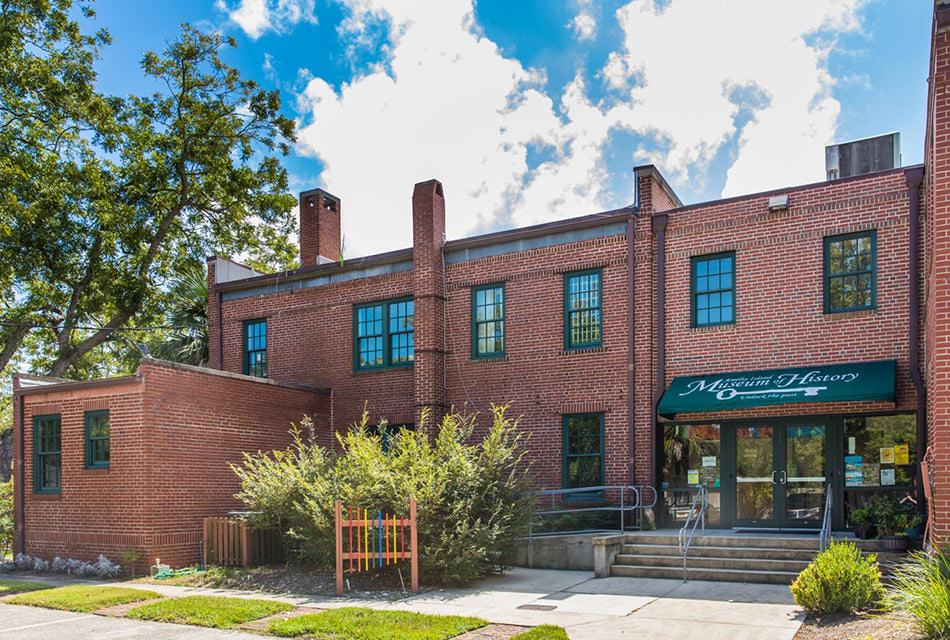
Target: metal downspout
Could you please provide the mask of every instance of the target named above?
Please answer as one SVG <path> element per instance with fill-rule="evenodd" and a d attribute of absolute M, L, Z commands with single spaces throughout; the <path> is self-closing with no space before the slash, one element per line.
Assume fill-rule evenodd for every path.
<path fill-rule="evenodd" d="M 665 239 L 668 220 L 666 213 L 652 217 L 652 225 L 655 236 L 656 260 L 656 383 L 651 404 L 651 432 L 656 438 L 657 416 L 657 405 L 665 387 L 665 294 L 666 272 Z M 653 482 L 655 490 L 659 496 L 659 475 L 658 471 L 660 442 L 654 442 L 654 448 Z"/>
<path fill-rule="evenodd" d="M 918 459 L 927 448 L 927 396 L 920 365 L 920 321 L 921 317 L 920 298 L 920 217 L 919 212 L 920 188 L 925 170 L 921 167 L 914 167 L 905 172 L 909 193 L 909 269 L 910 275 L 909 298 L 909 367 L 917 399 L 917 445 Z M 918 463 L 916 471 L 916 479 L 918 508 L 922 510 L 926 509 L 921 468 Z"/>
<path fill-rule="evenodd" d="M 628 299 L 627 328 L 628 368 L 627 383 L 628 387 L 627 400 L 627 415 L 629 431 L 628 461 L 628 477 L 627 484 L 636 485 L 636 443 L 635 400 L 636 362 L 635 351 L 636 311 L 635 305 L 636 297 L 635 251 L 636 217 L 632 211 L 627 222 L 627 249 Z"/>

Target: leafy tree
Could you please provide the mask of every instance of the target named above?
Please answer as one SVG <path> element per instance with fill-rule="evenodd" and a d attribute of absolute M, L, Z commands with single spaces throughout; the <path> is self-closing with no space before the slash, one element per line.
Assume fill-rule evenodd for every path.
<path fill-rule="evenodd" d="M 293 197 L 287 194 L 287 175 L 275 155 L 286 154 L 294 138 L 294 123 L 281 115 L 279 93 L 262 89 L 221 60 L 221 49 L 234 45 L 233 40 L 183 25 L 180 36 L 161 53 L 145 53 L 141 70 L 157 87 L 152 94 L 122 98 L 97 96 L 91 89 L 87 101 L 62 108 L 67 144 L 41 167 L 48 174 L 32 180 L 32 189 L 3 190 L 2 198 L 12 204 L 0 213 L 0 253 L 27 256 L 22 267 L 0 274 L 6 306 L 1 315 L 7 329 L 2 355 L 26 348 L 34 368 L 55 375 L 80 375 L 100 358 L 103 348 L 113 350 L 112 359 L 122 367 L 136 338 L 117 333 L 161 320 L 168 281 L 212 252 L 240 254 L 257 267 L 284 268 L 291 264 L 296 253 L 286 238 L 294 230 Z M 14 0 L 10 21 L 67 40 L 78 38 L 80 76 L 90 85 L 97 44 L 106 43 L 108 37 L 85 38 L 67 16 L 71 0 Z M 21 57 L 43 58 L 65 77 L 71 77 L 69 67 L 30 48 Z M 27 335 L 21 323 L 40 323 L 44 328 Z M 11 78 L 25 84 L 26 76 Z"/>
<path fill-rule="evenodd" d="M 200 265 L 191 265 L 175 279 L 169 291 L 166 315 L 167 325 L 176 327 L 168 336 L 162 336 L 150 349 L 158 358 L 196 365 L 206 364 L 208 357 L 207 308 L 208 298 L 207 275 L 206 269 Z"/>

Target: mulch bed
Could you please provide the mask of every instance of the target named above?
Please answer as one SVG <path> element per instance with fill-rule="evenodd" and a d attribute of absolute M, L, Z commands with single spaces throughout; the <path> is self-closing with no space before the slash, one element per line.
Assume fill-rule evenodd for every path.
<path fill-rule="evenodd" d="M 881 614 L 841 615 L 831 615 L 818 619 L 809 617 L 795 636 L 793 640 L 840 640 L 845 639 L 878 640 L 924 640 L 925 636 L 916 630 L 910 617 L 900 612 L 890 612 Z"/>

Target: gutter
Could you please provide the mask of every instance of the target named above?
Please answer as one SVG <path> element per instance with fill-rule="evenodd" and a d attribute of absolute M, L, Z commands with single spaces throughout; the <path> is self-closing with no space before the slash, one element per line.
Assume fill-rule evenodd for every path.
<path fill-rule="evenodd" d="M 909 193 L 909 268 L 910 276 L 909 299 L 909 367 L 917 399 L 917 449 L 919 458 L 926 451 L 928 435 L 927 422 L 927 393 L 921 371 L 920 360 L 920 323 L 921 317 L 920 294 L 920 217 L 919 212 L 920 188 L 925 170 L 921 167 L 913 167 L 905 172 Z M 916 479 L 918 508 L 923 511 L 926 507 L 921 466 L 917 464 Z"/>
<path fill-rule="evenodd" d="M 627 415 L 629 431 L 628 460 L 628 484 L 636 485 L 636 442 L 635 397 L 636 365 L 635 352 L 636 303 L 635 250 L 636 213 L 631 212 L 627 221 L 627 272 L 628 276 L 627 343 L 627 364 L 628 368 L 627 377 L 628 390 L 627 395 Z"/>
<path fill-rule="evenodd" d="M 666 263 L 665 248 L 665 242 L 668 219 L 668 215 L 664 213 L 653 217 L 652 222 L 653 231 L 655 235 L 656 268 L 656 384 L 651 404 L 651 432 L 656 438 L 657 406 L 665 387 L 665 326 L 666 322 L 665 303 Z M 654 448 L 654 462 L 653 469 L 655 484 L 658 485 L 659 475 L 658 467 L 660 458 L 659 454 L 660 440 L 656 440 Z M 659 496 L 658 486 L 653 487 Z"/>

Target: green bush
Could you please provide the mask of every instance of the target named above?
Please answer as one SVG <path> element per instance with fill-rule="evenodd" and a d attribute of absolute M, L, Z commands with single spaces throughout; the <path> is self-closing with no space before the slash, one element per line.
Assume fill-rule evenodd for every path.
<path fill-rule="evenodd" d="M 287 450 L 246 456 L 241 467 L 233 467 L 243 486 L 237 497 L 247 504 L 257 525 L 278 527 L 284 534 L 289 549 L 297 560 L 326 568 L 334 566 L 334 499 L 340 499 L 345 507 L 355 504 L 375 512 L 406 514 L 410 497 L 417 500 L 421 574 L 426 582 L 467 583 L 487 573 L 493 566 L 504 563 L 527 524 L 532 502 L 516 420 L 507 419 L 504 407 L 492 407 L 490 426 L 481 441 L 472 442 L 476 417 L 459 414 L 446 415 L 433 434 L 424 415 L 417 429 L 390 434 L 385 448 L 381 433 L 386 433 L 385 425 L 369 428 L 367 414 L 344 435 L 338 435 L 339 450 L 332 453 L 315 444 L 311 424 L 305 420 L 301 429 L 293 428 L 294 444 Z"/>
<path fill-rule="evenodd" d="M 816 557 L 791 585 L 791 590 L 797 603 L 810 614 L 817 616 L 836 612 L 851 613 L 876 607 L 883 603 L 885 594 L 881 581 L 881 574 L 875 555 L 863 556 L 859 548 L 852 542 L 832 542 L 827 549 Z"/>
<path fill-rule="evenodd" d="M 920 552 L 912 553 L 909 559 L 900 565 L 892 577 L 894 599 L 897 605 L 911 614 L 919 627 L 929 638 L 950 638 L 950 556 L 939 550 L 932 555 Z"/>
<path fill-rule="evenodd" d="M 0 481 L 0 561 L 12 554 L 13 546 L 14 523 L 13 490 L 13 479 L 5 482 Z"/>

